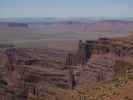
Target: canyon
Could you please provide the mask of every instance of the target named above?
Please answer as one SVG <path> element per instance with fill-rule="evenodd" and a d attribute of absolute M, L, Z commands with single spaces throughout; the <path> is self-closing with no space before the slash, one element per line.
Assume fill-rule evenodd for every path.
<path fill-rule="evenodd" d="M 54 90 L 52 89 L 74 90 L 79 87 L 85 84 L 91 85 L 99 82 L 106 81 L 110 81 L 114 79 L 122 70 L 127 69 L 126 67 L 127 65 L 129 69 L 133 67 L 133 37 L 131 33 L 131 35 L 123 37 L 107 38 L 106 37 L 97 39 L 98 40 L 89 40 L 85 41 L 79 40 L 78 47 L 79 48 L 75 51 L 68 51 L 53 49 L 26 48 L 19 48 L 12 45 L 1 45 L 0 54 L 1 76 L 3 80 L 2 82 L 3 86 L 1 87 L 0 96 L 1 100 L 15 100 L 18 96 L 20 100 L 25 100 L 28 98 L 35 98 L 32 100 L 36 100 L 38 97 L 38 100 L 43 100 L 40 98 L 45 98 L 49 97 L 50 99 L 48 100 L 57 100 L 57 97 L 52 95 L 57 93 L 52 91 Z"/>

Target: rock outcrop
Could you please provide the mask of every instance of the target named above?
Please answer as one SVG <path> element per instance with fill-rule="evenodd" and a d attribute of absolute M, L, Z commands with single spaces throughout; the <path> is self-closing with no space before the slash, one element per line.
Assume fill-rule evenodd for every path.
<path fill-rule="evenodd" d="M 96 41 L 87 41 L 84 43 L 81 41 L 79 41 L 79 48 L 77 52 L 77 53 L 69 55 L 67 62 L 68 65 L 72 67 L 71 69 L 73 73 L 73 75 L 76 84 L 85 83 L 84 81 L 88 82 L 90 81 L 91 83 L 94 82 L 106 80 L 112 80 L 117 73 L 122 69 L 123 69 L 122 63 L 131 64 L 133 59 L 133 41 L 129 41 L 124 38 L 116 38 L 118 39 L 112 38 L 101 38 Z"/>

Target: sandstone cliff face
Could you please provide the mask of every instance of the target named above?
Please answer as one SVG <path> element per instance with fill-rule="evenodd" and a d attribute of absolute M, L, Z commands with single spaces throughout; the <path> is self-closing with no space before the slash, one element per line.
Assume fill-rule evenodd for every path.
<path fill-rule="evenodd" d="M 126 38 L 122 38 L 116 39 L 112 38 L 101 38 L 96 41 L 87 41 L 84 43 L 81 41 L 79 41 L 79 49 L 76 54 L 71 54 L 71 56 L 67 61 L 71 63 L 66 63 L 71 66 L 72 66 L 73 77 L 74 77 L 76 84 L 81 84 L 86 82 L 90 82 L 90 83 L 99 81 L 108 80 L 112 80 L 117 73 L 124 68 L 122 66 L 124 63 L 129 65 L 133 64 L 132 62 L 133 58 L 133 41 L 127 41 Z"/>
<path fill-rule="evenodd" d="M 8 84 L 4 89 L 5 91 L 6 89 L 14 93 L 14 92 L 19 91 L 22 98 L 24 98 L 21 100 L 25 100 L 25 96 L 27 96 L 30 91 L 34 91 L 32 93 L 36 94 L 39 92 L 40 94 L 39 90 L 35 90 L 39 87 L 38 86 L 37 84 L 39 84 L 43 81 L 43 85 L 49 85 L 49 87 L 54 86 L 52 87 L 68 88 L 70 87 L 69 78 L 69 74 L 68 70 L 64 70 L 64 64 L 65 60 L 63 60 L 66 55 L 66 52 L 62 51 L 54 50 L 48 49 L 50 50 L 42 49 L 33 49 L 27 48 L 29 49 L 7 47 L 7 48 L 2 49 L 0 53 L 0 67 L 1 65 L 0 71 L 3 73 L 2 76 Z M 4 97 L 7 97 L 8 93 L 7 91 L 7 93 L 3 91 L 4 95 Z M 10 100 L 12 100 L 12 96 L 16 95 L 15 94 L 9 93 L 11 95 Z M 3 99 L 1 100 L 5 100 L 7 99 Z M 21 92 L 22 89 L 22 94 Z M 0 91 L 1 93 L 1 89 Z"/>

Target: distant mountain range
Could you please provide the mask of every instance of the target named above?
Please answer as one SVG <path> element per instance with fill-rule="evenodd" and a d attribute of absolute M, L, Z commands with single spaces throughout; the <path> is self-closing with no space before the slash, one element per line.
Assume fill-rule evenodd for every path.
<path fill-rule="evenodd" d="M 109 18 L 103 17 L 99 18 L 95 17 L 88 17 L 84 18 L 80 17 L 69 17 L 71 18 L 67 17 L 69 18 L 57 17 L 51 17 L 37 18 L 29 18 L 31 17 L 27 18 L 29 17 L 22 18 L 24 17 L 20 18 L 22 17 L 18 18 L 0 18 L 0 22 L 23 22 L 21 23 L 26 22 L 51 22 L 66 21 L 75 21 L 88 22 L 92 21 L 105 20 L 122 20 L 129 21 L 133 21 L 133 17 L 129 17 L 119 18 L 120 17 L 116 18 L 111 18 L 107 17 Z"/>
<path fill-rule="evenodd" d="M 61 18 L 63 19 L 49 18 L 44 18 L 46 19 L 41 19 L 37 21 L 36 19 L 36 22 L 33 18 L 34 21 L 33 22 L 31 18 L 28 22 L 28 20 L 27 18 L 24 22 L 24 19 L 20 21 L 21 20 L 17 21 L 12 22 L 14 21 L 0 21 L 0 27 L 15 27 L 32 28 L 40 28 L 45 30 L 46 29 L 50 32 L 60 33 L 69 32 L 86 32 L 84 33 L 89 32 L 111 32 L 115 33 L 113 32 L 121 33 L 121 32 L 125 33 L 133 31 L 133 20 L 97 20 L 81 19 L 83 18 L 79 19 L 65 19 Z"/>

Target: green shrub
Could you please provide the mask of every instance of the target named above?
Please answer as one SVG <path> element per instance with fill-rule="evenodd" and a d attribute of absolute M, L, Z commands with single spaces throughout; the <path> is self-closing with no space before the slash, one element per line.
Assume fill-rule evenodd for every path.
<path fill-rule="evenodd" d="M 6 81 L 1 79 L 0 82 L 0 87 L 6 86 L 7 84 L 7 82 Z"/>

